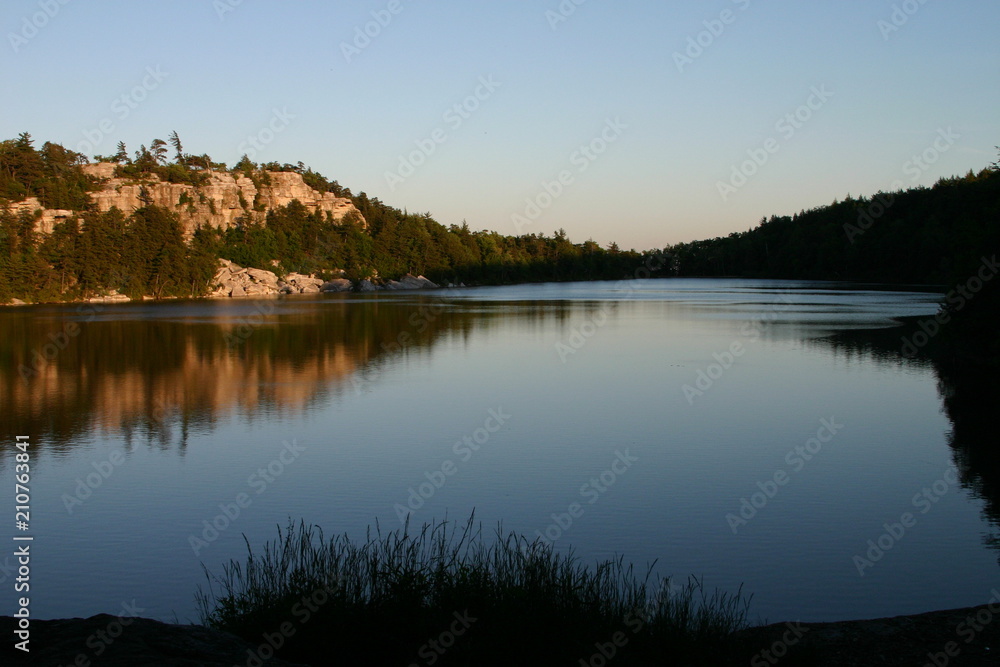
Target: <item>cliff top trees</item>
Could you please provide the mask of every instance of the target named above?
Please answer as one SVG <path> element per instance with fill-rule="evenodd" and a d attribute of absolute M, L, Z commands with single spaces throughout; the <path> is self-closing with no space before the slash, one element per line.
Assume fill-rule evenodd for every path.
<path fill-rule="evenodd" d="M 0 198 L 12 201 L 19 201 L 32 196 L 37 197 L 44 208 L 82 210 L 89 202 L 87 192 L 96 188 L 96 182 L 81 171 L 80 165 L 87 163 L 87 158 L 58 144 L 46 142 L 40 151 L 35 150 L 30 134 L 22 133 L 16 140 L 0 142 Z"/>
<path fill-rule="evenodd" d="M 149 152 L 156 164 L 164 165 L 167 161 L 167 143 L 160 139 L 154 139 L 151 144 Z"/>
<path fill-rule="evenodd" d="M 35 239 L 35 215 L 4 212 L 0 226 L 0 301 L 14 297 L 28 300 L 88 297 L 114 289 L 131 295 L 177 296 L 202 294 L 220 256 L 245 266 L 271 269 L 276 259 L 281 270 L 328 275 L 338 268 L 354 279 L 374 277 L 397 278 L 408 272 L 423 273 L 439 282 L 481 282 L 621 278 L 633 272 L 642 260 L 635 252 L 609 252 L 592 243 L 576 246 L 561 230 L 552 237 L 534 234 L 517 238 L 486 231 L 474 232 L 467 225 L 444 227 L 426 213 L 413 214 L 388 205 L 362 192 L 358 196 L 301 163 L 256 165 L 245 155 L 233 170 L 244 173 L 261 188 L 271 180 L 266 170 L 294 171 L 312 188 L 352 199 L 369 222 L 367 231 L 351 215 L 339 221 L 316 213 L 297 202 L 255 216 L 250 210 L 236 226 L 224 231 L 202 228 L 186 240 L 174 211 L 153 206 L 148 193 L 152 174 L 168 182 L 198 184 L 208 180 L 207 169 L 226 169 L 206 155 L 186 155 L 175 131 L 166 142 L 157 138 L 138 149 L 131 160 L 124 142 L 117 143 L 115 155 L 100 160 L 116 164 L 116 175 L 133 179 L 145 188 L 138 211 L 92 211 L 87 193 L 100 185 L 80 168 L 87 158 L 52 142 L 37 150 L 29 133 L 0 143 L 0 198 L 17 201 L 36 195 L 45 207 L 71 209 L 81 213 L 58 225 L 55 233 Z"/>
<path fill-rule="evenodd" d="M 176 161 L 168 162 L 167 142 L 157 138 L 152 141 L 148 150 L 144 144 L 136 151 L 134 160 L 129 160 L 123 143 L 119 142 L 117 155 L 106 160 L 118 163 L 115 174 L 120 177 L 142 179 L 147 175 L 155 175 L 164 181 L 197 186 L 205 183 L 209 178 L 203 171 L 220 165 L 214 165 L 207 155 L 197 157 L 184 154 L 182 145 L 175 130 L 170 137 L 170 143 L 176 151 Z"/>

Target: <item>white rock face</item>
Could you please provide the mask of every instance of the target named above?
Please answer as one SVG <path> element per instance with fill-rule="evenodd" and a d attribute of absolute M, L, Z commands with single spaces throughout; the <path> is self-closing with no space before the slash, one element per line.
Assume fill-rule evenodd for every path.
<path fill-rule="evenodd" d="M 84 172 L 105 180 L 103 189 L 89 194 L 98 211 L 106 212 L 115 207 L 127 215 L 142 205 L 143 190 L 151 203 L 177 213 L 187 234 L 192 234 L 200 224 L 224 229 L 233 226 L 238 218 L 247 214 L 257 221 L 263 221 L 267 210 L 285 206 L 297 199 L 308 211 L 328 215 L 337 223 L 353 212 L 361 227 L 366 228 L 366 221 L 350 200 L 315 190 L 307 185 L 300 174 L 293 172 L 267 172 L 271 183 L 258 190 L 251 179 L 241 174 L 235 176 L 227 172 L 208 172 L 208 182 L 200 187 L 164 182 L 154 175 L 147 175 L 144 182 L 114 177 L 115 165 L 108 163 L 83 165 Z M 42 217 L 36 224 L 36 232 L 51 233 L 55 224 L 75 215 L 75 211 L 43 209 L 36 197 L 9 205 L 14 212 L 42 210 Z M 266 210 L 253 211 L 255 202 Z"/>
<path fill-rule="evenodd" d="M 68 219 L 76 215 L 76 212 L 70 210 L 54 209 L 44 209 L 38 199 L 34 197 L 29 197 L 19 202 L 11 203 L 8 207 L 10 211 L 16 215 L 25 211 L 32 213 L 41 210 L 43 215 L 35 222 L 35 229 L 36 233 L 41 233 L 48 234 L 52 232 L 55 225 Z"/>

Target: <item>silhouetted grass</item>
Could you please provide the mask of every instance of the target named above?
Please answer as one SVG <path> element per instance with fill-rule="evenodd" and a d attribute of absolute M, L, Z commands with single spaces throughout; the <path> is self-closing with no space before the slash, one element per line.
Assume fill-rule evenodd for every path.
<path fill-rule="evenodd" d="M 424 525 L 413 534 L 408 527 L 383 534 L 378 525 L 361 545 L 342 535 L 326 541 L 319 527 L 293 522 L 256 556 L 249 544 L 246 562 L 231 561 L 217 577 L 206 571 L 208 589 L 197 594 L 203 624 L 237 634 L 255 645 L 279 646 L 278 656 L 315 665 L 587 665 L 720 664 L 728 648 L 726 636 L 747 626 L 749 598 L 740 593 L 705 592 L 701 581 L 691 577 L 682 587 L 663 580 L 651 584 L 649 569 L 641 579 L 621 558 L 587 567 L 571 554 L 559 555 L 548 545 L 499 528 L 488 542 L 472 517 L 463 525 L 446 521 Z"/>

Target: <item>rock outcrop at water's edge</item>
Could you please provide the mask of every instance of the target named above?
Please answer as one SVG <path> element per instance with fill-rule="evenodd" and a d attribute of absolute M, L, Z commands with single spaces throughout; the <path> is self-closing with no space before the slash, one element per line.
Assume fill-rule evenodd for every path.
<path fill-rule="evenodd" d="M 439 286 L 423 276 L 413 276 L 408 274 L 397 281 L 388 281 L 383 287 L 388 290 L 406 290 L 433 289 Z"/>
<path fill-rule="evenodd" d="M 252 268 L 244 268 L 230 261 L 222 259 L 220 263 L 220 267 L 210 283 L 210 290 L 208 296 L 215 298 L 234 297 L 264 297 L 285 294 L 309 294 L 356 291 L 353 282 L 345 278 L 338 278 L 326 281 L 316 277 L 293 273 L 280 277 L 271 271 Z M 359 282 L 357 288 L 358 292 L 370 292 L 378 290 L 404 290 L 435 289 L 439 286 L 423 276 L 413 276 L 408 274 L 398 281 L 389 281 L 382 285 L 376 285 L 370 280 L 366 279 Z"/>

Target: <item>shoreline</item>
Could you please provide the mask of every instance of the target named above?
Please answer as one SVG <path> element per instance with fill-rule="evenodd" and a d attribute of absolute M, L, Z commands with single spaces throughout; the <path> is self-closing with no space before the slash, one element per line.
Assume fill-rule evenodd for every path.
<path fill-rule="evenodd" d="M 751 627 L 731 635 L 734 642 L 731 664 L 772 665 L 781 660 L 783 664 L 825 667 L 856 665 L 893 666 L 935 664 L 984 666 L 996 664 L 1000 646 L 1000 594 L 994 588 L 992 601 L 983 605 L 880 618 L 811 623 L 783 622 Z M 142 662 L 184 659 L 207 665 L 228 665 L 245 662 L 248 652 L 257 648 L 231 634 L 196 625 L 169 623 L 151 619 L 100 614 L 87 618 L 31 620 L 31 659 L 34 664 L 76 664 L 79 655 L 91 656 L 95 637 L 102 630 L 118 639 L 107 643 L 101 665 L 134 665 Z M 0 656 L 12 658 L 25 657 L 8 642 Z M 271 659 L 262 663 L 271 667 L 292 667 L 298 664 Z M 18 623 L 14 617 L 3 616 L 0 621 L 12 631 Z"/>
<path fill-rule="evenodd" d="M 26 302 L 17 298 L 8 303 L 0 303 L 0 309 L 48 305 L 101 304 L 115 304 L 184 301 L 218 301 L 227 299 L 242 300 L 267 300 L 291 296 L 338 293 L 347 294 L 368 294 L 386 292 L 432 291 L 479 287 L 493 287 L 572 282 L 600 282 L 614 280 L 605 277 L 581 280 L 532 282 L 526 281 L 476 284 L 472 283 L 446 284 L 434 284 L 423 276 L 414 276 L 407 274 L 397 281 L 391 280 L 383 284 L 375 284 L 366 279 L 348 289 L 333 289 L 310 292 L 262 292 L 237 295 L 214 293 L 210 290 L 198 296 L 174 296 L 156 297 L 148 294 L 135 299 L 119 294 L 113 290 L 111 294 L 103 296 L 51 301 L 40 301 Z M 818 280 L 813 282 L 855 284 L 863 291 L 881 291 L 885 290 L 909 292 L 914 291 L 934 293 L 939 285 L 880 283 L 858 283 L 854 281 Z M 725 280 L 758 280 L 757 278 L 706 276 L 656 276 L 653 280 L 686 279 Z M 926 318 L 926 316 L 902 316 L 894 318 L 901 326 Z M 425 281 L 421 286 L 409 281 Z M 364 283 L 371 284 L 373 288 L 365 288 Z M 317 283 L 325 282 L 316 278 Z"/>

